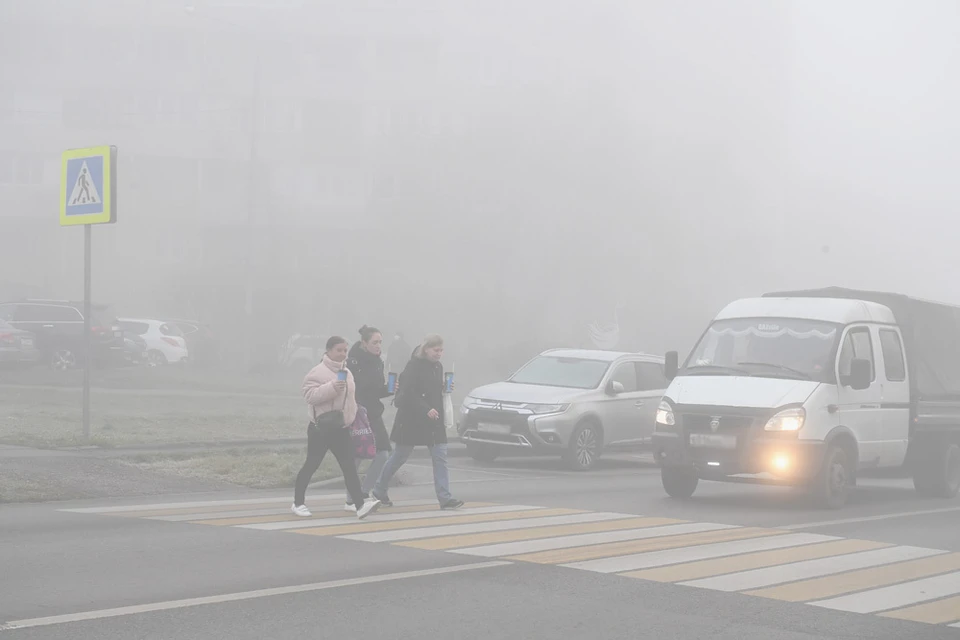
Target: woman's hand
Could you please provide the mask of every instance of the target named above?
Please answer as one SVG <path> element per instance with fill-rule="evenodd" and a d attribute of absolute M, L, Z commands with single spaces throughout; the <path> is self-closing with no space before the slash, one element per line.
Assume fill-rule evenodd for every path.
<path fill-rule="evenodd" d="M 347 382 L 338 380 L 334 382 L 334 387 L 338 393 L 341 392 L 347 388 Z"/>
<path fill-rule="evenodd" d="M 435 409 L 431 409 L 428 413 L 428 417 L 432 420 L 438 420 L 439 418 L 439 414 L 437 410 Z"/>

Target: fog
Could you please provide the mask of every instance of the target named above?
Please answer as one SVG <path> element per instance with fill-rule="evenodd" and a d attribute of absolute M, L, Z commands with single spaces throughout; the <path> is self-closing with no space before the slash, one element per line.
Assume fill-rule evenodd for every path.
<path fill-rule="evenodd" d="M 443 333 L 456 366 L 498 373 L 548 346 L 590 346 L 589 324 L 619 323 L 619 348 L 655 352 L 688 349 L 711 316 L 729 300 L 777 289 L 831 285 L 876 288 L 960 303 L 953 266 L 957 203 L 960 9 L 955 1 L 779 1 L 762 0 L 623 2 L 308 2 L 300 0 L 5 0 L 0 6 L 0 152 L 0 297 L 82 298 L 82 230 L 57 226 L 59 156 L 63 149 L 113 143 L 119 149 L 118 223 L 93 229 L 93 297 L 127 316 L 198 318 L 215 326 L 236 366 L 264 366 L 291 332 L 355 335 L 363 323 L 405 333 L 411 345 L 426 332 Z"/>

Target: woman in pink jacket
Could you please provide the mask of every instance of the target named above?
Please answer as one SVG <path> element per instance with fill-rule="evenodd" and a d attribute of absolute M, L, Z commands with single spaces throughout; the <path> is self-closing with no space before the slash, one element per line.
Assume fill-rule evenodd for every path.
<path fill-rule="evenodd" d="M 333 453 L 342 471 L 347 490 L 357 510 L 358 518 L 362 519 L 379 508 L 379 500 L 365 499 L 354 461 L 354 452 L 349 430 L 357 415 L 358 407 L 355 397 L 355 381 L 345 363 L 348 352 L 348 343 L 343 337 L 334 336 L 327 341 L 325 354 L 321 363 L 308 373 L 302 385 L 302 392 L 309 407 L 310 425 L 308 429 L 308 451 L 307 458 L 296 479 L 294 501 L 291 511 L 298 517 L 312 517 L 311 513 L 305 505 L 305 493 L 313 475 L 320 466 L 328 450 Z"/>

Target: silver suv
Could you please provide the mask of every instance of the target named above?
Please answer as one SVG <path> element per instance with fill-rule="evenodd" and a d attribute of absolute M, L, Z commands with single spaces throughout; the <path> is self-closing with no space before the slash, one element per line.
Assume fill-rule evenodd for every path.
<path fill-rule="evenodd" d="M 556 349 L 546 351 L 530 361 L 506 381 L 474 389 L 466 398 L 461 408 L 458 431 L 473 459 L 492 462 L 502 451 L 512 450 L 538 454 L 545 453 L 560 454 L 572 469 L 581 470 L 592 469 L 603 450 L 612 447 L 648 443 L 654 430 L 656 411 L 667 385 L 663 357 L 641 354 L 585 350 Z"/>

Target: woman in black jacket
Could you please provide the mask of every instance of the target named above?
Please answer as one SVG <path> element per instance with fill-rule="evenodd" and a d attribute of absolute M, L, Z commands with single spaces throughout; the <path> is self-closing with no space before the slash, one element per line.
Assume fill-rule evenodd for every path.
<path fill-rule="evenodd" d="M 366 497 L 373 488 L 392 450 L 389 437 L 383 419 L 385 409 L 382 399 L 391 396 L 385 381 L 384 364 L 381 356 L 383 340 L 382 334 L 378 329 L 364 325 L 359 331 L 361 340 L 352 347 L 349 353 L 347 364 L 355 379 L 357 404 L 365 409 L 375 437 L 377 452 L 366 473 L 362 485 L 362 493 Z M 355 511 L 355 507 L 348 493 L 345 507 L 346 511 Z"/>
<path fill-rule="evenodd" d="M 463 502 L 452 497 L 449 488 L 449 475 L 447 467 L 447 440 L 443 416 L 443 366 L 440 362 L 443 354 L 443 340 L 438 334 L 426 337 L 400 376 L 401 388 L 396 400 L 398 410 L 391 436 L 397 447 L 387 461 L 372 493 L 384 506 L 391 506 L 386 492 L 393 476 L 407 460 L 416 446 L 427 446 L 431 454 L 436 493 L 441 509 L 456 509 L 462 506 Z"/>

